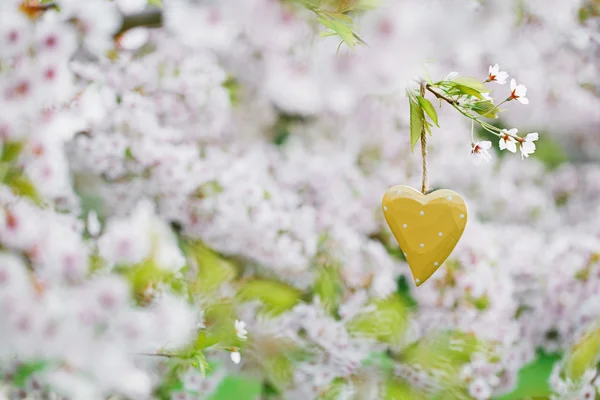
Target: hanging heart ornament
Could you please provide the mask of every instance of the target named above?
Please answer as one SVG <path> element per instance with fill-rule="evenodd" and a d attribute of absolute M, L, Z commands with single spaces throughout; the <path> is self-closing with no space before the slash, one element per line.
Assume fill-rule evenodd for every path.
<path fill-rule="evenodd" d="M 382 206 L 385 218 L 404 255 L 411 270 L 416 285 L 420 286 L 437 270 L 452 252 L 462 235 L 467 224 L 467 209 L 464 200 L 454 191 L 445 189 L 437 190 L 426 195 L 408 186 L 398 185 L 387 190 L 383 197 Z"/>

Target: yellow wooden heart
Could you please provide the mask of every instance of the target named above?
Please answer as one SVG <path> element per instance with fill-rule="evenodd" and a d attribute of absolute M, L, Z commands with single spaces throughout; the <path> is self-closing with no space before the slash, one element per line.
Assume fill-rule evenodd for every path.
<path fill-rule="evenodd" d="M 388 189 L 383 197 L 382 204 L 384 215 L 387 222 L 406 258 L 417 286 L 421 285 L 433 274 L 452 252 L 461 237 L 467 222 L 467 209 L 463 199 L 453 191 L 445 189 L 437 190 L 426 195 L 408 186 L 398 185 Z"/>

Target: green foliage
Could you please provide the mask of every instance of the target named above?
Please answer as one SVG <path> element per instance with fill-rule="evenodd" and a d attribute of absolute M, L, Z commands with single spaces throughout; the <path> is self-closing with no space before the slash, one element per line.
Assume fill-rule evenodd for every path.
<path fill-rule="evenodd" d="M 277 315 L 294 307 L 300 300 L 302 294 L 299 290 L 289 285 L 277 281 L 262 279 L 256 279 L 245 282 L 238 292 L 238 296 L 241 301 L 259 300 L 262 304 L 261 312 L 265 312 L 271 315 Z"/>
<path fill-rule="evenodd" d="M 434 370 L 432 369 L 445 370 L 451 376 L 457 376 L 460 369 L 464 364 L 469 362 L 473 354 L 477 352 L 482 352 L 486 350 L 485 345 L 479 341 L 476 337 L 459 331 L 447 331 L 445 332 L 438 332 L 425 337 L 404 350 L 401 355 L 401 360 L 409 364 L 418 364 L 425 369 Z"/>
<path fill-rule="evenodd" d="M 317 277 L 313 289 L 313 295 L 318 296 L 322 305 L 327 312 L 331 314 L 335 314 L 341 301 L 343 294 L 343 283 L 339 273 L 339 268 L 335 265 L 324 265 L 318 267 Z"/>
<path fill-rule="evenodd" d="M 385 400 L 428 400 L 424 395 L 418 392 L 413 388 L 408 383 L 398 379 L 391 379 L 385 383 Z"/>
<path fill-rule="evenodd" d="M 30 378 L 35 374 L 44 370 L 48 365 L 48 363 L 44 361 L 37 362 L 31 362 L 19 365 L 15 371 L 12 376 L 12 381 L 13 385 L 19 388 L 24 388 L 29 378 Z"/>
<path fill-rule="evenodd" d="M 439 128 L 438 120 L 438 116 L 436 111 L 432 103 L 427 99 L 421 96 L 416 96 L 417 99 L 420 106 L 431 119 L 438 128 Z"/>
<path fill-rule="evenodd" d="M 146 300 L 146 289 L 162 285 L 169 287 L 174 293 L 185 294 L 186 286 L 185 280 L 181 277 L 177 277 L 173 271 L 162 268 L 156 264 L 153 260 L 149 259 L 140 263 L 132 265 L 120 265 L 115 268 L 116 272 L 124 276 L 129 282 L 134 296 L 139 303 L 144 304 Z"/>
<path fill-rule="evenodd" d="M 463 77 L 457 77 L 448 82 L 454 87 L 459 86 L 463 88 L 468 88 L 478 93 L 479 96 L 481 96 L 480 93 L 486 93 L 491 92 L 486 87 L 481 81 L 477 79 L 472 77 L 465 76 Z"/>
<path fill-rule="evenodd" d="M 230 100 L 232 106 L 239 104 L 240 98 L 240 94 L 241 86 L 235 77 L 230 75 L 223 84 L 223 87 L 228 91 Z"/>
<path fill-rule="evenodd" d="M 587 369 L 591 368 L 599 362 L 600 358 L 600 327 L 598 327 L 588 333 L 581 339 L 578 342 L 565 357 L 565 372 L 566 376 L 574 381 L 579 380 Z"/>
<path fill-rule="evenodd" d="M 259 398 L 262 390 L 262 383 L 258 380 L 242 376 L 229 375 L 223 379 L 215 391 L 209 398 L 211 400 L 255 400 Z"/>
<path fill-rule="evenodd" d="M 41 196 L 31 181 L 26 175 L 22 173 L 18 173 L 13 175 L 9 174 L 6 176 L 10 177 L 3 182 L 10 187 L 12 191 L 15 195 L 27 198 L 39 205 L 43 205 L 43 201 Z"/>
<path fill-rule="evenodd" d="M 411 148 L 414 153 L 414 145 L 419 141 L 424 125 L 425 120 L 424 116 L 424 112 L 418 101 L 414 96 L 409 95 L 410 107 L 410 138 Z"/>
<path fill-rule="evenodd" d="M 498 108 L 489 100 L 482 100 L 484 101 L 479 101 L 472 103 L 467 106 L 478 114 L 486 118 L 492 119 L 496 119 L 498 116 Z"/>
<path fill-rule="evenodd" d="M 0 158 L 0 162 L 5 163 L 9 163 L 15 161 L 19 156 L 24 146 L 24 142 L 9 142 L 11 141 L 2 143 L 2 154 Z"/>
<path fill-rule="evenodd" d="M 329 30 L 321 33 L 321 36 L 339 36 L 346 45 L 352 48 L 359 44 L 366 44 L 364 40 L 354 31 L 354 22 L 349 14 L 370 10 L 376 8 L 379 2 L 375 0 L 336 0 L 332 1 L 316 0 L 293 0 L 297 3 L 300 4 L 315 14 L 319 23 Z"/>
<path fill-rule="evenodd" d="M 374 311 L 365 312 L 358 315 L 348 322 L 347 327 L 348 331 L 353 335 L 373 338 L 385 343 L 395 346 L 400 345 L 407 325 L 408 311 L 408 306 L 403 298 L 399 294 L 394 294 L 384 299 L 374 300 L 371 304 L 375 307 Z"/>
<path fill-rule="evenodd" d="M 418 305 L 417 301 L 412 296 L 410 292 L 411 290 L 411 285 L 409 285 L 409 281 L 407 280 L 406 276 L 403 275 L 398 277 L 397 286 L 397 293 L 403 300 L 406 304 L 409 309 L 415 309 Z"/>
<path fill-rule="evenodd" d="M 218 289 L 222 284 L 231 280 L 236 276 L 237 272 L 233 264 L 223 258 L 213 251 L 208 248 L 198 241 L 189 241 L 184 243 L 184 250 L 188 257 L 195 262 L 197 269 L 197 275 L 189 284 L 190 294 L 194 295 L 203 294 L 208 294 Z"/>
<path fill-rule="evenodd" d="M 560 356 L 555 354 L 551 354 L 539 353 L 535 361 L 525 366 L 519 371 L 517 387 L 512 392 L 498 397 L 496 400 L 519 400 L 527 398 L 532 398 L 547 399 L 551 392 L 548 381 L 555 363 L 559 360 Z"/>
<path fill-rule="evenodd" d="M 558 167 L 568 161 L 568 157 L 565 151 L 561 145 L 552 139 L 551 135 L 547 134 L 541 134 L 539 139 L 536 143 L 536 152 L 530 156 L 542 161 L 541 162 L 545 165 L 547 169 L 552 170 Z"/>
<path fill-rule="evenodd" d="M 222 346 L 239 346 L 240 342 L 236 335 L 234 323 L 236 316 L 236 311 L 232 302 L 217 302 L 206 307 L 204 314 L 205 323 L 207 328 L 199 331 L 193 348 L 196 350 L 202 350 L 218 344 Z"/>
<path fill-rule="evenodd" d="M 318 400 L 337 400 L 343 398 L 343 394 L 348 392 L 348 391 L 352 390 L 352 386 L 345 379 L 339 378 L 335 378 L 324 393 L 321 394 L 318 398 Z"/>

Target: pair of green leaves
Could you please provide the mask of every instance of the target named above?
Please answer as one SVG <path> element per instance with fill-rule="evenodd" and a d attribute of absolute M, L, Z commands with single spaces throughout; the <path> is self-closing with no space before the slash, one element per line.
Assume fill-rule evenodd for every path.
<path fill-rule="evenodd" d="M 492 101 L 485 98 L 482 94 L 489 92 L 483 82 L 471 77 L 457 77 L 450 80 L 443 80 L 435 83 L 430 81 L 421 83 L 428 89 L 435 92 L 437 97 L 443 98 L 462 113 L 472 119 L 477 120 L 477 116 L 470 113 L 473 112 L 480 116 L 493 119 L 497 117 L 498 108 L 494 105 Z M 425 90 L 423 86 L 420 92 L 407 92 L 410 104 L 410 135 L 411 149 L 414 153 L 414 147 L 421 137 L 424 131 L 431 134 L 431 127 L 435 124 L 439 129 L 438 117 L 436 109 L 430 101 L 424 97 Z M 425 115 L 429 116 L 429 120 L 426 119 Z"/>
<path fill-rule="evenodd" d="M 424 118 L 426 113 L 433 123 L 439 128 L 437 113 L 433 105 L 429 100 L 422 96 L 414 93 L 409 93 L 410 109 L 410 132 L 411 148 L 414 152 L 414 147 L 421 137 L 423 130 L 424 130 L 431 135 L 431 128 L 432 124 Z"/>

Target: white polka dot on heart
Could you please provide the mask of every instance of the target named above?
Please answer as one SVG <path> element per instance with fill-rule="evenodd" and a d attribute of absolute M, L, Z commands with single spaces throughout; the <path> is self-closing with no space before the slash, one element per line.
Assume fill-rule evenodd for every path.
<path fill-rule="evenodd" d="M 420 214 L 422 217 L 424 215 L 424 211 L 421 211 Z"/>
<path fill-rule="evenodd" d="M 443 236 L 443 234 L 444 233 L 440 232 L 439 231 L 438 236 L 442 237 L 440 236 Z"/>
<path fill-rule="evenodd" d="M 403 224 L 403 228 L 407 228 L 407 224 Z"/>
<path fill-rule="evenodd" d="M 435 261 L 434 266 L 438 266 L 439 264 L 440 263 L 436 262 Z"/>
<path fill-rule="evenodd" d="M 424 244 L 422 242 L 420 245 L 421 248 L 424 248 Z"/>
<path fill-rule="evenodd" d="M 464 218 L 464 214 L 460 214 L 460 218 L 463 219 Z"/>

